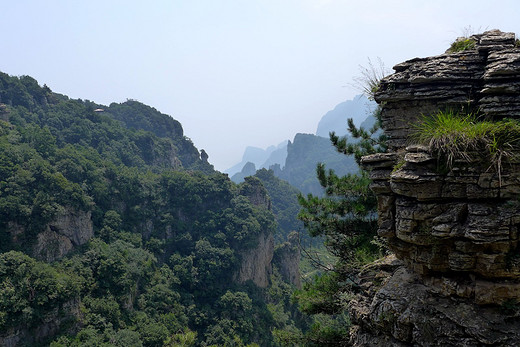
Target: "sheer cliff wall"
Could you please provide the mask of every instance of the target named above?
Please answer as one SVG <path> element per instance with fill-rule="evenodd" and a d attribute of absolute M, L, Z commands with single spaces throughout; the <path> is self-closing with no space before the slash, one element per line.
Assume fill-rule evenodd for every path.
<path fill-rule="evenodd" d="M 379 226 L 378 235 L 387 239 L 389 248 L 397 258 L 365 271 L 378 281 L 364 281 L 365 293 L 357 298 L 351 311 L 353 322 L 352 339 L 353 345 L 440 345 L 473 346 L 488 344 L 509 346 L 520 344 L 520 321 L 516 304 L 520 299 L 520 253 L 518 249 L 518 234 L 520 223 L 520 163 L 510 159 L 498 173 L 474 153 L 474 161 L 456 161 L 451 169 L 439 170 L 439 158 L 427 147 L 415 145 L 410 142 L 410 135 L 419 118 L 443 110 L 471 110 L 491 120 L 520 117 L 520 52 L 514 34 L 495 30 L 472 36 L 475 46 L 465 51 L 409 60 L 394 67 L 395 73 L 383 79 L 375 99 L 382 107 L 382 126 L 389 139 L 389 152 L 363 157 L 362 165 L 371 171 L 372 188 L 378 197 Z"/>

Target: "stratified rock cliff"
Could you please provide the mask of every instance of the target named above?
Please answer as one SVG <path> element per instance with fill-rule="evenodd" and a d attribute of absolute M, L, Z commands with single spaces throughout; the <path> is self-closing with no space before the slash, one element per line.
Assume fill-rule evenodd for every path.
<path fill-rule="evenodd" d="M 394 67 L 395 73 L 383 79 L 375 99 L 382 107 L 382 125 L 389 138 L 390 152 L 363 157 L 363 166 L 371 170 L 372 187 L 378 198 L 379 224 L 378 234 L 388 240 L 388 246 L 398 259 L 371 267 L 363 274 L 365 291 L 357 297 L 351 311 L 354 327 L 351 335 L 353 344 L 360 346 L 403 346 L 408 345 L 471 346 L 490 345 L 513 346 L 520 345 L 520 315 L 516 306 L 520 298 L 520 253 L 518 249 L 518 234 L 520 223 L 520 163 L 513 161 L 504 166 L 500 174 L 481 161 L 456 161 L 450 170 L 438 170 L 438 159 L 429 148 L 410 144 L 409 136 L 419 117 L 447 109 L 473 109 L 493 120 L 520 117 L 520 49 L 516 47 L 515 35 L 494 30 L 473 36 L 475 47 L 465 51 L 407 61 Z"/>

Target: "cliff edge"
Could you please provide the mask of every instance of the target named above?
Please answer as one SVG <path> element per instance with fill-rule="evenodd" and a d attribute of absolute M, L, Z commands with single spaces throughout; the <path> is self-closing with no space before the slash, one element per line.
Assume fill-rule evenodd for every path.
<path fill-rule="evenodd" d="M 468 160 L 455 160 L 451 166 L 441 168 L 439 155 L 429 147 L 415 144 L 409 138 L 420 118 L 444 110 L 472 110 L 490 121 L 520 118 L 520 48 L 514 34 L 493 30 L 468 38 L 468 49 L 427 58 L 416 58 L 394 66 L 395 73 L 383 79 L 375 96 L 382 109 L 382 126 L 389 139 L 387 153 L 371 155 L 362 159 L 363 166 L 371 171 L 372 187 L 378 198 L 379 236 L 384 237 L 395 257 L 369 267 L 361 275 L 363 289 L 354 301 L 350 314 L 354 323 L 351 332 L 352 344 L 359 346 L 477 346 L 484 345 L 513 346 L 520 345 L 520 252 L 518 248 L 518 232 L 520 224 L 520 162 L 513 157 L 504 162 L 500 169 L 496 170 L 483 160 L 484 153 L 473 153 Z"/>

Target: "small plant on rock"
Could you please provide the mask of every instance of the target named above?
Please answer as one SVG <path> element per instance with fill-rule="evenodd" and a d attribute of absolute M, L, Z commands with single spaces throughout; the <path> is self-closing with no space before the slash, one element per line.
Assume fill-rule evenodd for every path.
<path fill-rule="evenodd" d="M 447 52 L 449 53 L 453 53 L 474 49 L 476 44 L 476 41 L 471 38 L 461 37 L 451 44 L 451 45 Z"/>
<path fill-rule="evenodd" d="M 357 89 L 361 91 L 368 99 L 373 100 L 377 91 L 379 90 L 381 80 L 389 73 L 380 57 L 378 59 L 376 64 L 374 64 L 369 57 L 368 62 L 368 67 L 362 66 L 360 64 L 359 68 L 361 76 L 355 77 L 352 85 Z"/>
<path fill-rule="evenodd" d="M 411 142 L 427 145 L 431 148 L 432 152 L 437 153 L 440 159 L 445 161 L 448 168 L 452 168 L 454 160 L 462 160 L 466 161 L 479 160 L 490 164 L 489 168 L 495 167 L 500 179 L 503 161 L 517 158 L 520 151 L 520 121 L 511 119 L 505 119 L 498 121 L 479 120 L 474 114 L 462 114 L 451 111 L 441 111 L 431 116 L 423 116 L 418 123 L 414 125 L 414 130 L 410 138 Z"/>
<path fill-rule="evenodd" d="M 460 52 L 468 50 L 475 49 L 476 41 L 473 36 L 475 34 L 483 31 L 481 27 L 475 30 L 472 26 L 467 26 L 462 29 L 461 36 L 459 37 L 452 43 L 450 47 L 446 52 L 449 53 L 453 53 Z"/>

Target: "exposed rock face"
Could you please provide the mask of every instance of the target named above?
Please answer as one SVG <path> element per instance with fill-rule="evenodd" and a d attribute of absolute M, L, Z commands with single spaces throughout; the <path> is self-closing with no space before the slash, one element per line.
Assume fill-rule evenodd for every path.
<path fill-rule="evenodd" d="M 90 211 L 84 211 L 67 208 L 62 212 L 52 222 L 48 224 L 45 230 L 37 235 L 37 241 L 34 247 L 33 251 L 36 258 L 49 262 L 59 259 L 65 255 L 76 246 L 86 243 L 94 234 Z"/>
<path fill-rule="evenodd" d="M 378 234 L 388 239 L 391 250 L 411 268 L 419 274 L 446 273 L 470 274 L 486 279 L 516 279 L 520 277 L 520 264 L 516 258 L 518 242 L 518 227 L 520 223 L 520 203 L 516 197 L 520 192 L 520 167 L 516 164 L 506 167 L 500 184 L 498 175 L 475 163 L 472 167 L 461 163 L 447 174 L 438 173 L 436 162 L 429 153 L 418 151 L 423 149 L 410 146 L 404 153 L 403 161 L 399 169 L 392 170 L 396 157 L 394 153 L 365 157 L 363 161 L 364 165 L 372 168 L 373 188 L 378 194 L 379 226 Z M 498 297 L 494 300 L 502 300 L 512 299 L 507 297 Z"/>
<path fill-rule="evenodd" d="M 241 185 L 240 194 L 246 196 L 252 204 L 257 207 L 264 208 L 271 211 L 271 202 L 267 191 L 263 185 L 262 181 L 255 177 L 245 177 L 245 183 Z"/>
<path fill-rule="evenodd" d="M 9 112 L 6 105 L 1 103 L 1 99 L 0 101 L 0 120 L 7 121 L 9 121 Z"/>
<path fill-rule="evenodd" d="M 475 49 L 451 54 L 447 53 L 438 56 L 426 58 L 416 58 L 394 66 L 395 73 L 383 79 L 375 101 L 385 104 L 382 115 L 384 132 L 390 137 L 389 146 L 394 150 L 404 147 L 411 129 L 409 124 L 423 114 L 430 114 L 440 109 L 451 108 L 457 110 L 468 104 L 495 118 L 520 116 L 520 100 L 518 96 L 520 92 L 520 49 L 515 47 L 515 33 L 505 33 L 495 30 L 471 37 L 476 41 Z"/>
<path fill-rule="evenodd" d="M 264 288 L 268 286 L 269 282 L 269 277 L 272 272 L 271 262 L 273 258 L 274 250 L 274 238 L 270 232 L 263 232 L 258 236 L 257 245 L 255 248 L 240 252 L 241 257 L 242 259 L 240 268 L 235 276 L 235 280 L 240 283 L 242 283 L 251 280 L 259 287 Z"/>
<path fill-rule="evenodd" d="M 301 275 L 299 270 L 300 254 L 300 250 L 298 240 L 298 236 L 296 232 L 292 232 L 288 237 L 289 240 L 277 246 L 274 253 L 273 264 L 278 267 L 283 280 L 294 285 L 298 288 L 301 288 Z"/>
<path fill-rule="evenodd" d="M 166 142 L 163 146 L 166 147 L 165 155 L 160 156 L 154 155 L 152 161 L 152 165 L 167 167 L 174 169 L 178 169 L 182 167 L 182 163 L 179 157 L 179 153 L 174 144 L 170 142 Z M 153 143 L 150 143 L 150 153 L 154 153 L 152 149 L 153 147 Z"/>
<path fill-rule="evenodd" d="M 413 123 L 422 115 L 432 114 L 445 109 L 477 108 L 491 119 L 520 118 L 520 49 L 515 47 L 515 34 L 492 31 L 471 37 L 476 41 L 475 49 L 405 62 L 394 67 L 396 73 L 384 79 L 375 99 L 382 105 L 382 125 L 389 138 L 390 153 L 378 154 L 362 158 L 362 165 L 371 170 L 372 188 L 378 197 L 379 227 L 378 234 L 388 240 L 389 247 L 403 263 L 381 288 L 361 299 L 351 313 L 356 326 L 352 334 L 355 345 L 432 345 L 475 346 L 485 344 L 513 346 L 520 344 L 520 320 L 516 317 L 507 317 L 498 307 L 520 300 L 520 253 L 518 249 L 518 234 L 520 223 L 520 163 L 511 162 L 504 166 L 500 175 L 487 164 L 477 160 L 473 162 L 455 162 L 451 170 L 438 170 L 438 159 L 426 147 L 413 145 L 406 147 Z"/>
<path fill-rule="evenodd" d="M 360 275 L 362 288 L 366 291 L 365 295 L 358 295 L 352 303 L 350 312 L 352 320 L 357 324 L 351 331 L 351 343 L 355 346 L 469 346 L 491 345 L 496 346 L 517 346 L 520 339 L 518 315 L 504 306 L 482 306 L 463 298 L 441 295 L 420 276 L 409 269 L 392 255 L 383 260 L 366 268 Z"/>
<path fill-rule="evenodd" d="M 65 236 L 53 231 L 48 227 L 42 232 L 37 235 L 37 240 L 36 244 L 34 248 L 34 256 L 39 259 L 47 262 L 51 262 L 61 258 L 73 249 L 73 245 L 71 240 Z"/>
<path fill-rule="evenodd" d="M 76 300 L 71 300 L 61 305 L 57 308 L 42 317 L 42 323 L 36 327 L 28 329 L 22 326 L 21 327 L 11 328 L 6 331 L 0 331 L 0 346 L 10 347 L 34 345 L 40 345 L 44 342 L 51 336 L 55 335 L 60 329 L 64 325 L 78 319 L 81 315 L 80 308 L 80 303 Z"/>
<path fill-rule="evenodd" d="M 272 272 L 272 266 L 271 262 L 273 258 L 274 250 L 274 239 L 271 230 L 264 230 L 258 235 L 255 248 L 250 249 L 246 249 L 240 252 L 241 262 L 240 269 L 235 275 L 235 281 L 242 283 L 251 280 L 259 287 L 266 288 L 269 283 L 269 277 Z M 241 186 L 240 193 L 248 198 L 250 202 L 258 208 L 271 210 L 271 203 L 267 191 L 260 180 L 255 177 L 246 177 L 245 181 Z"/>

